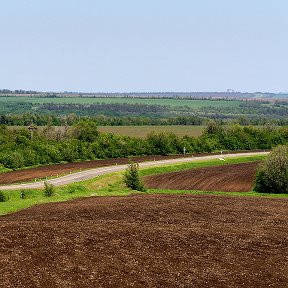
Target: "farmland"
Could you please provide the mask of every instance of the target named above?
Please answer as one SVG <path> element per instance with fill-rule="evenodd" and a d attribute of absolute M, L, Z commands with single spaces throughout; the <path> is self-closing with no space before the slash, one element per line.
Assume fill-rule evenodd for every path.
<path fill-rule="evenodd" d="M 183 99 L 162 99 L 160 98 L 156 99 L 134 98 L 106 98 L 108 97 L 99 98 L 85 97 L 87 98 L 79 97 L 61 97 L 57 98 L 49 97 L 6 97 L 0 96 L 0 103 L 15 103 L 22 102 L 36 104 L 45 104 L 49 103 L 58 104 L 74 104 L 87 105 L 104 103 L 105 104 L 120 104 L 124 103 L 129 104 L 136 104 L 155 105 L 177 107 L 186 106 L 191 108 L 214 107 L 238 107 L 241 103 L 241 101 L 235 100 L 201 100 L 193 99 L 189 100 Z"/>
<path fill-rule="evenodd" d="M 0 288 L 288 288 L 288 116 L 287 53 L 288 1 L 90 1 L 13 1 L 1 1 L 0 19 L 2 30 L 0 85 Z"/>
<path fill-rule="evenodd" d="M 2 287 L 16 287 L 19 282 L 26 287 L 142 287 L 284 287 L 288 286 L 287 269 L 287 220 L 288 199 L 255 198 L 203 195 L 135 195 L 128 197 L 100 197 L 87 198 L 61 203 L 38 205 L 20 212 L 0 218 L 0 241 L 1 245 L 0 258 L 0 279 Z"/>
<path fill-rule="evenodd" d="M 247 103 L 243 101 L 207 100 L 128 99 L 129 103 L 113 103 L 107 98 L 104 104 L 97 104 L 94 99 L 73 98 L 78 103 L 69 103 L 72 98 L 41 98 L 21 97 L 21 102 L 12 97 L 10 102 L 0 102 L 2 124 L 18 125 L 17 129 L 0 125 L 0 183 L 6 184 L 47 179 L 56 185 L 49 197 L 42 192 L 43 182 L 10 187 L 1 186 L 0 216 L 1 242 L 0 261 L 0 282 L 6 287 L 13 287 L 20 281 L 24 287 L 161 287 L 165 286 L 192 287 L 233 287 L 237 286 L 258 287 L 286 287 L 288 282 L 287 275 L 287 195 L 270 194 L 267 198 L 263 194 L 252 191 L 257 166 L 264 156 L 219 160 L 201 161 L 140 170 L 140 174 L 148 189 L 145 194 L 133 191 L 124 186 L 122 172 L 132 155 L 135 162 L 183 157 L 183 148 L 188 153 L 207 153 L 211 152 L 262 149 L 269 149 L 276 145 L 287 143 L 288 136 L 286 127 L 275 127 L 285 123 L 285 105 L 269 103 Z M 117 172 L 112 174 L 103 175 L 96 171 L 80 171 L 109 165 L 106 173 Z M 244 115 L 248 117 L 241 119 L 245 126 L 229 125 L 229 121 Z M 32 131 L 18 128 L 36 123 L 41 127 Z M 70 181 L 63 183 L 63 179 L 50 179 L 65 174 Z M 269 117 L 274 125 L 262 126 Z M 267 115 L 264 122 L 256 117 Z M 255 121 L 258 127 L 248 125 Z M 220 121 L 212 121 L 205 125 L 210 118 Z M 120 98 L 112 101 L 127 101 Z M 67 175 L 74 172 L 81 172 L 74 175 Z"/>
<path fill-rule="evenodd" d="M 20 97 L 12 96 L 10 97 L 0 96 L 0 109 L 1 123 L 11 125 L 20 125 L 27 120 L 27 114 L 20 124 L 19 115 L 30 113 L 28 114 L 38 115 L 38 125 L 43 125 L 54 122 L 56 126 L 62 121 L 71 121 L 71 116 L 75 122 L 75 117 L 97 117 L 96 122 L 100 125 L 139 125 L 205 125 L 209 119 L 218 119 L 224 121 L 241 121 L 238 123 L 261 125 L 272 122 L 279 125 L 287 125 L 288 120 L 282 116 L 287 116 L 288 102 L 278 100 L 273 102 L 257 101 L 249 101 L 214 99 L 181 99 L 171 98 L 167 99 L 159 98 L 152 99 L 148 98 L 130 98 L 126 97 L 122 98 L 109 98 L 105 97 L 101 98 L 83 97 L 30 97 L 24 96 Z M 30 122 L 35 121 L 35 117 L 30 116 Z M 50 120 L 44 118 L 48 115 Z M 51 116 L 55 119 L 51 122 Z M 117 116 L 117 120 L 112 118 Z M 14 121 L 10 120 L 11 116 Z"/>
<path fill-rule="evenodd" d="M 98 128 L 100 132 L 108 133 L 112 133 L 116 135 L 123 136 L 138 137 L 143 138 L 147 137 L 148 134 L 152 132 L 159 133 L 159 132 L 172 133 L 180 137 L 182 137 L 186 135 L 190 136 L 197 137 L 201 135 L 204 129 L 204 126 L 176 126 L 170 125 L 172 126 L 99 126 Z"/>
<path fill-rule="evenodd" d="M 258 162 L 249 162 L 249 163 L 215 166 L 199 169 L 195 169 L 148 176 L 144 177 L 144 180 L 147 187 L 156 189 L 185 190 L 217 191 L 230 192 L 247 192 L 252 190 L 255 179 L 256 171 L 259 164 Z"/>
<path fill-rule="evenodd" d="M 287 195 L 271 195 L 264 197 L 260 193 L 246 192 L 210 192 L 174 190 L 150 189 L 144 194 L 125 188 L 122 181 L 122 173 L 114 173 L 80 183 L 57 188 L 54 197 L 44 197 L 41 190 L 5 191 L 11 198 L 6 202 L 0 203 L 0 215 L 35 205 L 16 213 L 0 217 L 0 242 L 2 248 L 0 252 L 0 282 L 7 287 L 14 287 L 17 280 L 25 287 L 112 287 L 127 287 L 131 286 L 144 287 L 174 286 L 179 287 L 202 287 L 206 285 L 213 287 L 236 287 L 234 285 L 252 287 L 286 287 L 288 283 L 287 273 L 287 216 L 288 202 Z M 171 173 L 190 173 L 194 170 L 198 176 L 204 168 L 208 178 L 207 182 L 219 182 L 214 171 L 219 171 L 223 174 L 230 170 L 235 172 L 231 183 L 235 186 L 237 180 L 242 186 L 247 174 L 255 174 L 255 166 L 264 156 L 228 158 L 219 168 L 219 159 L 144 169 L 140 173 L 142 177 L 161 177 L 166 180 L 171 177 Z M 25 198 L 21 200 L 20 193 L 24 193 Z M 252 177 L 246 180 L 251 184 Z"/>
<path fill-rule="evenodd" d="M 26 196 L 23 200 L 20 196 L 21 190 L 3 191 L 4 195 L 10 200 L 0 203 L 0 215 L 15 211 L 39 203 L 59 201 L 63 201 L 80 197 L 86 197 L 91 195 L 98 196 L 122 196 L 129 195 L 135 192 L 128 189 L 123 185 L 122 172 L 101 176 L 77 183 L 66 186 L 58 186 L 54 197 L 44 197 L 41 190 L 28 190 L 21 187 Z M 112 159 L 110 160 L 102 160 L 77 163 L 72 163 L 56 165 L 51 165 L 42 167 L 27 169 L 0 174 L 0 184 L 7 184 L 34 181 L 35 178 L 42 179 L 48 177 L 66 174 L 87 169 L 104 167 L 108 165 L 116 167 L 115 164 L 128 164 L 129 159 Z M 140 174 L 144 179 L 148 176 L 155 177 L 159 174 L 177 172 L 184 172 L 194 168 L 197 174 L 198 169 L 214 167 L 218 167 L 222 163 L 222 169 L 228 168 L 232 165 L 244 163 L 251 163 L 261 161 L 266 157 L 262 155 L 258 155 L 227 158 L 225 162 L 220 161 L 217 156 L 209 160 L 202 160 L 199 154 L 197 158 L 186 163 L 169 165 L 161 167 L 152 167 L 141 170 Z M 164 160 L 172 159 L 177 156 L 162 157 L 157 156 L 155 157 L 139 157 L 133 160 L 139 162 L 143 161 Z M 179 193 L 175 190 L 159 190 L 151 189 L 151 193 Z M 240 195 L 253 196 L 260 196 L 262 194 L 246 192 L 243 194 L 236 192 Z M 198 193 L 199 192 L 194 190 L 184 191 L 180 190 L 180 193 Z M 68 192 L 73 189 L 73 193 Z M 150 193 L 149 189 L 146 193 Z M 184 157 L 180 155 L 177 157 Z"/>
<path fill-rule="evenodd" d="M 129 159 L 127 158 L 118 158 L 102 160 L 96 160 L 81 162 L 68 163 L 62 164 L 50 165 L 26 169 L 15 171 L 11 171 L 4 173 L 0 173 L 0 184 L 8 184 L 26 182 L 53 177 L 68 174 L 74 172 L 95 168 L 104 167 L 108 166 L 128 164 L 130 160 L 136 162 L 141 162 L 159 160 L 166 160 L 170 159 L 183 158 L 183 153 L 178 155 L 162 156 L 158 155 L 133 157 Z M 191 157 L 192 155 L 187 154 L 187 157 Z M 201 154 L 193 156 L 201 156 Z"/>
<path fill-rule="evenodd" d="M 141 138 L 146 138 L 148 134 L 153 132 L 156 133 L 164 132 L 165 133 L 172 133 L 179 137 L 188 136 L 196 137 L 201 136 L 205 128 L 205 126 L 179 125 L 161 126 L 142 125 L 140 126 L 98 126 L 98 131 L 102 133 L 112 133 L 119 136 L 125 136 Z M 24 126 L 9 126 L 8 128 L 12 130 L 18 130 L 22 128 L 28 128 Z M 40 126 L 36 128 L 40 131 L 47 129 L 47 126 Z M 55 130 L 58 131 L 62 129 L 59 125 L 58 127 L 55 127 Z"/>

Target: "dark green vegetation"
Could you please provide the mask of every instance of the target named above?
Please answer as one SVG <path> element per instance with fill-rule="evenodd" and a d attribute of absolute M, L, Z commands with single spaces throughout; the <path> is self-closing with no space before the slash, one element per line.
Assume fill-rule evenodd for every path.
<path fill-rule="evenodd" d="M 276 125 L 288 125 L 288 120 L 286 116 L 288 113 L 288 102 L 279 100 L 271 102 L 265 101 L 247 101 L 216 99 L 204 99 L 150 98 L 131 98 L 127 97 L 123 98 L 118 97 L 114 98 L 105 97 L 101 98 L 86 97 L 50 97 L 30 97 L 24 96 L 18 97 L 12 96 L 8 97 L 0 96 L 0 124 L 11 125 L 29 125 L 33 123 L 36 125 L 52 125 L 59 126 L 65 124 L 70 125 L 79 122 L 79 118 L 89 117 L 99 125 L 202 125 L 206 123 L 208 119 L 217 119 L 221 121 L 238 123 L 242 125 L 263 125 L 269 123 L 273 123 Z"/>
<path fill-rule="evenodd" d="M 184 146 L 187 153 L 206 153 L 223 150 L 231 150 L 229 151 L 241 150 L 270 149 L 275 146 L 288 143 L 288 128 L 282 127 L 278 128 L 269 126 L 265 127 L 255 127 L 247 126 L 243 127 L 238 125 L 228 126 L 222 126 L 214 122 L 210 122 L 202 136 L 196 138 L 187 136 L 179 137 L 171 133 L 152 133 L 143 139 L 124 136 L 118 136 L 111 134 L 103 134 L 99 133 L 95 122 L 85 122 L 83 121 L 70 128 L 66 127 L 56 129 L 52 127 L 48 127 L 42 130 L 30 131 L 26 128 L 11 130 L 4 126 L 0 126 L 0 164 L 1 170 L 12 169 L 48 164 L 66 162 L 81 161 L 97 159 L 113 158 L 146 155 L 158 155 L 179 154 L 183 153 Z"/>
<path fill-rule="evenodd" d="M 0 191 L 0 202 L 4 202 L 8 201 L 9 198 L 8 195 L 4 194 L 4 192 Z"/>
<path fill-rule="evenodd" d="M 127 187 L 133 190 L 144 192 L 146 190 L 144 186 L 144 184 L 141 180 L 139 174 L 139 164 L 137 163 L 130 163 L 124 174 L 123 179 L 124 182 Z"/>
<path fill-rule="evenodd" d="M 113 173 L 113 174 L 102 176 L 89 180 L 83 182 L 61 187 L 55 187 L 54 194 L 50 197 L 44 196 L 43 191 L 39 190 L 6 191 L 1 192 L 7 201 L 0 203 L 0 215 L 11 213 L 41 203 L 56 202 L 65 201 L 81 197 L 100 196 L 126 196 L 137 192 L 125 187 L 123 183 L 123 173 Z M 214 166 L 219 165 L 219 159 L 195 162 L 159 167 L 148 168 L 139 171 L 139 175 L 142 176 L 178 171 L 188 169 Z M 162 190 L 148 189 L 145 193 L 153 194 L 157 193 L 166 194 L 208 194 L 232 196 L 251 196 L 255 197 L 259 196 L 280 197 L 288 197 L 288 194 L 266 194 L 251 192 L 240 193 L 232 192 L 210 192 L 175 190 Z M 260 156 L 251 156 L 247 157 L 227 158 L 225 163 L 221 162 L 224 165 L 234 164 L 262 160 L 266 157 Z M 25 197 L 21 196 L 24 193 Z"/>
<path fill-rule="evenodd" d="M 261 166 L 257 174 L 256 182 L 255 187 L 255 191 L 266 193 L 275 193 L 282 194 L 288 193 L 288 146 L 280 146 L 273 149 L 271 153 L 265 162 Z"/>
<path fill-rule="evenodd" d="M 55 187 L 51 184 L 46 181 L 44 183 L 44 196 L 46 197 L 50 197 L 54 195 L 55 193 Z"/>

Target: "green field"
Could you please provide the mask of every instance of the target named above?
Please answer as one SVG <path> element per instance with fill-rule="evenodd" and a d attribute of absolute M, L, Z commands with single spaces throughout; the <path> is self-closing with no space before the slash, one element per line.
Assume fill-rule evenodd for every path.
<path fill-rule="evenodd" d="M 215 100 L 196 100 L 174 99 L 154 99 L 132 98 L 98 98 L 66 97 L 56 98 L 34 97 L 4 97 L 0 96 L 0 103 L 15 102 L 24 102 L 36 104 L 52 103 L 57 104 L 93 104 L 100 103 L 111 104 L 120 103 L 135 104 L 158 105 L 167 105 L 172 107 L 176 107 L 187 106 L 191 108 L 214 107 L 238 107 L 241 103 L 241 101 Z"/>
<path fill-rule="evenodd" d="M 205 126 L 174 126 L 170 126 L 98 126 L 99 132 L 106 133 L 112 133 L 116 135 L 123 136 L 127 136 L 141 138 L 145 138 L 149 133 L 153 132 L 158 133 L 162 132 L 167 133 L 172 133 L 180 137 L 187 136 L 199 137 L 203 133 Z M 26 126 L 8 126 L 9 129 L 16 129 L 27 128 Z M 39 126 L 37 130 L 42 131 L 47 127 L 45 126 Z M 56 131 L 62 127 L 55 126 Z M 1 173 L 1 166 L 0 171 Z"/>
<path fill-rule="evenodd" d="M 181 137 L 185 136 L 185 135 L 197 137 L 201 135 L 203 133 L 204 127 L 205 126 L 99 126 L 98 128 L 100 132 L 108 133 L 112 133 L 121 136 L 129 136 L 134 137 L 145 138 L 149 133 L 154 132 L 158 133 L 162 132 L 169 133 L 173 133 L 178 136 Z"/>

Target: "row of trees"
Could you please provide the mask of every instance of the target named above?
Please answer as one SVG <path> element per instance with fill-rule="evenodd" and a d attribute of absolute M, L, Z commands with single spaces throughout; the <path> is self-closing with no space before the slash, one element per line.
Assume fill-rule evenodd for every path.
<path fill-rule="evenodd" d="M 213 122 L 208 125 L 204 134 L 198 138 L 185 136 L 180 138 L 171 133 L 151 133 L 144 139 L 122 136 L 117 136 L 113 134 L 100 134 L 97 129 L 95 122 L 88 122 L 82 121 L 75 125 L 71 128 L 62 130 L 49 128 L 42 130 L 30 131 L 25 128 L 14 130 L 9 129 L 5 126 L 0 126 L 0 165 L 6 168 L 15 169 L 29 166 L 49 164 L 54 163 L 79 161 L 97 159 L 124 157 L 143 155 L 162 155 L 183 153 L 184 146 L 187 153 L 196 153 L 209 152 L 223 150 L 236 150 L 269 149 L 278 145 L 288 143 L 288 129 L 283 127 L 282 128 L 268 127 L 244 127 L 237 125 L 225 127 Z"/>
<path fill-rule="evenodd" d="M 6 114 L 0 115 L 0 125 L 17 126 L 28 126 L 32 123 L 38 126 L 63 126 L 67 125 L 70 126 L 82 121 L 91 121 L 95 123 L 100 126 L 136 126 L 149 125 L 153 126 L 158 125 L 204 125 L 207 123 L 208 119 L 196 116 L 180 116 L 169 118 L 161 118 L 139 117 L 128 116 L 118 117 L 113 117 L 102 115 L 92 117 L 82 116 L 78 116 L 72 113 L 66 116 L 57 116 L 54 114 L 39 114 L 25 113 L 23 114 Z"/>
<path fill-rule="evenodd" d="M 0 114 L 0 125 L 15 126 L 28 126 L 32 124 L 39 126 L 70 126 L 78 123 L 82 121 L 94 122 L 100 126 L 135 126 L 150 125 L 148 126 L 165 125 L 169 126 L 172 125 L 194 125 L 198 126 L 205 125 L 211 120 L 207 117 L 193 116 L 180 116 L 165 118 L 166 117 L 155 118 L 139 116 L 128 116 L 118 117 L 101 115 L 88 117 L 89 116 L 77 116 L 76 114 L 72 113 L 65 116 L 57 116 L 53 114 L 23 113 L 24 114 L 9 114 Z M 280 119 L 271 119 L 264 117 L 249 118 L 244 116 L 241 116 L 234 119 L 218 120 L 219 123 L 226 124 L 239 124 L 243 126 L 255 125 L 258 126 L 270 125 L 279 126 L 288 126 L 288 118 L 283 117 Z M 22 108 L 24 112 L 27 107 L 24 106 Z"/>

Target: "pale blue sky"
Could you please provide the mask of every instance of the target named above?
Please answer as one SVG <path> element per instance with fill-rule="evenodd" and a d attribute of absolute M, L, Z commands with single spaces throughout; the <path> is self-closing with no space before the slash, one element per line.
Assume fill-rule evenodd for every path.
<path fill-rule="evenodd" d="M 0 0 L 0 88 L 17 89 L 27 89 L 47 91 L 99 91 L 103 92 L 152 91 L 223 91 L 229 88 L 241 91 L 288 91 L 288 79 L 287 75 L 288 63 L 288 0 L 282 0 L 101 0 Z"/>

